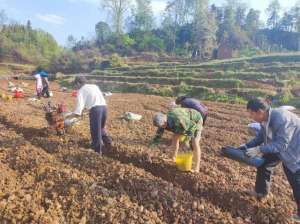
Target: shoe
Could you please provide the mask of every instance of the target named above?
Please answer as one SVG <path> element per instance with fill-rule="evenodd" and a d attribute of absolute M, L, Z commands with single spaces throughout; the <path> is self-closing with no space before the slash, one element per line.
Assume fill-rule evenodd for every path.
<path fill-rule="evenodd" d="M 112 144 L 112 138 L 111 137 L 106 135 L 107 136 L 102 136 L 102 140 L 105 146 L 109 146 L 109 148 Z"/>
<path fill-rule="evenodd" d="M 300 216 L 296 214 L 291 217 L 291 221 L 292 221 L 296 223 L 300 223 Z"/>
<path fill-rule="evenodd" d="M 257 193 L 257 192 L 253 190 L 249 190 L 244 192 L 246 193 L 246 194 L 250 196 L 254 197 L 260 201 L 264 199 L 266 199 L 270 196 L 267 194 Z"/>

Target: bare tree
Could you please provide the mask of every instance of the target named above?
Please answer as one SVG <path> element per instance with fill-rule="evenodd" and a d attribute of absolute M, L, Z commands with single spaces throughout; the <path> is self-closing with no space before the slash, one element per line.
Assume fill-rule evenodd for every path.
<path fill-rule="evenodd" d="M 193 5 L 192 9 L 193 15 L 192 14 L 193 28 L 193 53 L 192 57 L 200 60 L 207 59 L 211 59 L 213 51 L 216 46 L 216 23 L 213 15 L 209 11 L 208 0 L 193 0 Z"/>
<path fill-rule="evenodd" d="M 113 28 L 117 35 L 119 35 L 121 34 L 123 30 L 123 26 L 124 18 L 126 13 L 130 8 L 131 0 L 100 0 L 102 8 L 108 10 L 109 13 L 112 21 Z"/>

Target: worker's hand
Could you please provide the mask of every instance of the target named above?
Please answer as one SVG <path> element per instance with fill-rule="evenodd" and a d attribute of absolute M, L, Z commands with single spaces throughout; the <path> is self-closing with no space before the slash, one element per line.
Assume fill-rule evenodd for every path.
<path fill-rule="evenodd" d="M 246 150 L 246 155 L 250 157 L 250 158 L 257 157 L 262 157 L 263 155 L 263 153 L 261 152 L 259 147 L 256 147 L 252 148 Z"/>

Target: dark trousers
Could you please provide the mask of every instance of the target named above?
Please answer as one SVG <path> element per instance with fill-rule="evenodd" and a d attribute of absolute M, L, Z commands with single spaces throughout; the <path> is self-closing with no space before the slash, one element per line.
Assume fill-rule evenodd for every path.
<path fill-rule="evenodd" d="M 293 173 L 285 166 L 283 164 L 284 171 L 291 186 L 293 191 L 293 195 L 297 205 L 297 213 L 299 217 L 300 215 L 300 170 L 296 171 L 298 172 Z"/>
<path fill-rule="evenodd" d="M 255 191 L 263 195 L 267 195 L 270 190 L 271 182 L 271 178 L 273 171 L 274 167 L 280 163 L 280 161 L 279 157 L 275 154 L 266 154 L 265 156 L 264 154 L 265 161 L 263 165 L 258 168 L 257 169 L 256 181 L 255 186 Z M 300 215 L 300 171 L 299 169 L 296 173 L 292 173 L 284 164 L 283 168 L 289 182 L 292 188 L 294 197 L 297 204 L 298 212 L 299 217 Z"/>
<path fill-rule="evenodd" d="M 49 86 L 47 85 L 46 84 L 43 88 L 41 95 L 43 96 L 47 95 L 45 96 L 49 98 L 50 97 L 49 90 Z"/>
<path fill-rule="evenodd" d="M 271 178 L 273 171 L 274 167 L 276 167 L 280 162 L 280 161 L 279 157 L 275 154 L 265 154 L 264 157 L 265 161 L 262 166 L 258 167 L 257 170 L 255 187 L 255 191 L 260 194 L 265 195 L 267 195 L 270 190 L 271 182 Z"/>
<path fill-rule="evenodd" d="M 105 106 L 96 106 L 92 108 L 91 108 L 89 113 L 90 123 L 90 128 L 92 143 L 92 148 L 97 152 L 102 152 L 103 143 L 103 139 L 106 144 L 105 140 L 110 137 L 106 134 L 105 128 L 107 116 L 107 107 Z"/>

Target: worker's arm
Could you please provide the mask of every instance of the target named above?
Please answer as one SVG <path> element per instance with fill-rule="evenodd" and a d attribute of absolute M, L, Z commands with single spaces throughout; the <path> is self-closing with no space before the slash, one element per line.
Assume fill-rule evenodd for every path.
<path fill-rule="evenodd" d="M 78 118 L 82 116 L 74 113 L 70 113 L 72 114 L 65 116 L 65 120 L 68 119 Z"/>
<path fill-rule="evenodd" d="M 79 91 L 78 90 L 77 99 L 76 107 L 73 113 L 65 117 L 65 119 L 69 119 L 81 117 L 82 113 L 83 109 L 84 111 L 85 102 L 84 98 L 81 92 Z"/>
<path fill-rule="evenodd" d="M 160 142 L 162 136 L 164 132 L 164 128 L 158 128 L 156 132 L 156 134 L 152 140 L 151 141 L 149 146 L 152 147 L 157 146 Z"/>
<path fill-rule="evenodd" d="M 172 141 L 172 146 L 171 146 L 174 151 L 173 158 L 174 162 L 175 160 L 176 159 L 179 147 L 180 137 L 182 135 L 178 134 L 174 134 Z"/>

